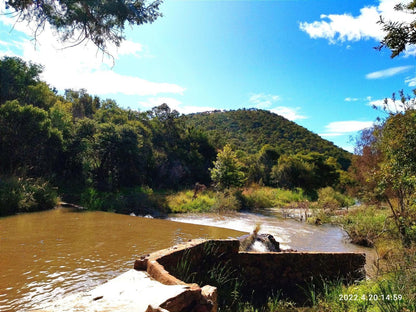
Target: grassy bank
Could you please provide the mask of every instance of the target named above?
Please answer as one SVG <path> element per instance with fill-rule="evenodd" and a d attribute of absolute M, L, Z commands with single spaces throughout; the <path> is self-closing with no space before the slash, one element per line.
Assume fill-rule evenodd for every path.
<path fill-rule="evenodd" d="M 219 192 L 211 190 L 207 190 L 194 196 L 194 192 L 190 190 L 183 191 L 167 196 L 167 204 L 171 211 L 175 213 L 198 212 L 238 211 L 241 210 L 251 210 L 274 207 L 288 207 L 300 202 L 308 201 L 308 198 L 301 189 L 292 191 L 268 187 L 262 187 L 255 185 L 242 189 L 229 189 Z"/>
<path fill-rule="evenodd" d="M 186 190 L 171 194 L 167 196 L 167 204 L 171 212 L 176 213 L 199 212 L 235 211 L 244 210 L 256 210 L 273 207 L 286 208 L 300 208 L 322 210 L 329 216 L 336 210 L 345 207 L 351 206 L 355 201 L 329 187 L 318 190 L 317 194 L 318 199 L 313 202 L 310 196 L 301 189 L 290 190 L 256 185 L 252 184 L 251 186 L 240 189 L 227 189 L 223 191 L 206 190 L 200 193 L 195 196 L 193 190 Z"/>

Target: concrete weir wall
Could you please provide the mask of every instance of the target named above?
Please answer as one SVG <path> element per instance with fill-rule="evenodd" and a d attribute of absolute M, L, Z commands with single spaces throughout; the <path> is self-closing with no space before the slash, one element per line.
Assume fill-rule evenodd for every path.
<path fill-rule="evenodd" d="M 324 280 L 329 281 L 341 280 L 348 284 L 365 277 L 365 254 L 357 253 L 288 252 L 271 252 L 267 253 L 249 252 L 239 252 L 239 240 L 195 240 L 184 244 L 150 254 L 135 261 L 135 269 L 146 271 L 153 278 L 165 285 L 189 285 L 193 290 L 198 289 L 198 285 L 192 284 L 186 284 L 186 278 L 196 274 L 203 276 L 209 275 L 213 267 L 222 268 L 227 268 L 228 272 L 244 282 L 243 296 L 249 297 L 255 294 L 259 296 L 280 293 L 296 301 L 301 301 L 304 293 L 301 288 L 306 289 L 311 282 L 318 284 Z M 199 307 L 196 311 L 204 307 L 202 311 L 216 311 L 217 307 L 216 292 L 214 287 L 208 291 L 201 289 L 202 299 L 198 302 Z"/>
<path fill-rule="evenodd" d="M 226 295 L 220 296 L 226 287 L 217 288 L 209 285 L 214 284 L 220 279 L 239 281 L 241 286 L 240 294 L 254 303 L 262 303 L 267 297 L 278 293 L 302 304 L 304 291 L 298 287 L 306 289 L 311 282 L 319 286 L 319 282 L 323 280 L 329 281 L 341 279 L 347 283 L 364 278 L 365 254 L 350 253 L 282 252 L 256 253 L 258 252 L 239 252 L 240 241 L 236 240 L 195 240 L 144 256 L 135 261 L 134 268 L 107 282 L 89 291 L 71 295 L 45 305 L 39 312 L 65 312 L 82 311 L 86 312 L 109 311 L 128 312 L 132 311 L 145 312 L 217 312 L 218 304 Z M 195 281 L 202 285 L 189 283 Z"/>

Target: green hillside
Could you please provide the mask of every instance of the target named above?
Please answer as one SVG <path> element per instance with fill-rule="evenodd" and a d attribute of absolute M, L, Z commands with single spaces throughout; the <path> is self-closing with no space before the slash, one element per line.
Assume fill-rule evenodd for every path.
<path fill-rule="evenodd" d="M 230 111 L 216 111 L 191 114 L 185 116 L 187 126 L 205 132 L 208 136 L 212 144 L 217 148 L 221 148 L 228 143 L 232 145 L 235 150 L 242 150 L 250 154 L 256 153 L 261 149 L 263 145 L 268 144 L 276 148 L 283 154 L 289 154 L 317 152 L 336 158 L 344 169 L 348 167 L 350 163 L 351 154 L 303 127 L 281 116 L 265 110 L 255 109 L 241 109 Z"/>

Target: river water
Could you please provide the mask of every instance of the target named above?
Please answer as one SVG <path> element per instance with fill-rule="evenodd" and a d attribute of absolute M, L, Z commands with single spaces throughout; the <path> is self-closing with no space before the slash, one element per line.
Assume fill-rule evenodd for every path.
<path fill-rule="evenodd" d="M 49 211 L 0 218 L 0 311 L 26 311 L 34 309 L 67 295 L 87 290 L 133 268 L 134 261 L 138 256 L 164 248 L 194 238 L 224 238 L 241 236 L 245 233 L 232 230 L 181 223 L 166 220 L 152 219 L 102 212 L 76 212 L 66 209 L 57 209 Z"/>
<path fill-rule="evenodd" d="M 272 234 L 284 250 L 290 248 L 300 251 L 342 252 L 365 252 L 371 249 L 361 247 L 350 243 L 347 234 L 339 227 L 327 224 L 318 226 L 298 221 L 292 218 L 281 218 L 279 211 L 271 210 L 263 210 L 263 213 L 247 213 L 209 214 L 180 214 L 172 215 L 169 219 L 173 221 L 226 228 L 246 232 L 252 232 L 256 225 L 260 225 L 260 233 Z"/>
<path fill-rule="evenodd" d="M 67 295 L 87 290 L 132 268 L 135 259 L 141 255 L 165 248 L 193 238 L 235 238 L 253 230 L 256 224 L 261 224 L 261 232 L 273 234 L 284 248 L 292 248 L 301 251 L 341 251 L 370 252 L 371 250 L 349 244 L 343 231 L 335 226 L 315 226 L 293 220 L 251 213 L 180 215 L 171 216 L 168 220 L 153 219 L 102 212 L 77 212 L 61 208 L 49 211 L 0 218 L 0 311 L 25 311 L 36 308 Z"/>

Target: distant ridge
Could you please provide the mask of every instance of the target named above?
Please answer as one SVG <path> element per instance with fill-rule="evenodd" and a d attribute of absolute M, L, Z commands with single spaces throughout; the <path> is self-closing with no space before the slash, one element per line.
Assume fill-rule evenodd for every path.
<path fill-rule="evenodd" d="M 226 111 L 218 110 L 206 112 L 184 115 L 186 126 L 205 132 L 214 146 L 221 149 L 225 144 L 230 143 L 234 149 L 244 151 L 250 154 L 256 153 L 261 149 L 263 145 L 268 144 L 278 149 L 281 153 L 288 154 L 318 152 L 336 158 L 343 168 L 346 169 L 350 163 L 351 154 L 327 140 L 299 125 L 281 116 L 266 110 L 251 108 Z"/>

